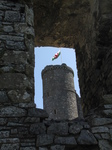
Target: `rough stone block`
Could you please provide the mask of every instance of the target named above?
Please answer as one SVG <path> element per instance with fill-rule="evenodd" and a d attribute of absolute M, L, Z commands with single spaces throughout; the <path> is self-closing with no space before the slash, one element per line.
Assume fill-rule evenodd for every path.
<path fill-rule="evenodd" d="M 25 46 L 24 42 L 18 42 L 10 41 L 6 41 L 6 47 L 7 49 L 11 49 L 17 51 L 22 50 L 26 50 L 26 46 Z"/>
<path fill-rule="evenodd" d="M 103 114 L 107 117 L 112 117 L 112 110 L 103 110 Z"/>
<path fill-rule="evenodd" d="M 46 130 L 46 128 L 44 124 L 42 123 L 35 123 L 37 124 L 32 124 L 30 128 L 30 133 L 33 134 L 44 134 Z"/>
<path fill-rule="evenodd" d="M 102 125 L 111 124 L 112 123 L 112 119 L 108 118 L 94 118 L 92 121 L 92 126 L 98 126 Z"/>
<path fill-rule="evenodd" d="M 20 150 L 36 150 L 36 148 L 34 147 L 21 147 Z"/>
<path fill-rule="evenodd" d="M 112 104 L 112 94 L 107 94 L 109 95 L 105 95 L 103 96 L 104 104 Z"/>
<path fill-rule="evenodd" d="M 1 149 L 2 150 L 19 150 L 19 144 L 17 143 L 15 144 L 2 144 Z"/>
<path fill-rule="evenodd" d="M 94 133 L 106 133 L 104 132 L 109 133 L 109 129 L 107 127 L 101 126 L 99 127 L 95 127 L 91 128 L 93 134 Z"/>
<path fill-rule="evenodd" d="M 102 133 L 101 135 L 102 139 L 106 140 L 110 140 L 110 137 L 108 133 Z"/>
<path fill-rule="evenodd" d="M 35 123 L 40 122 L 40 118 L 34 117 L 28 117 L 23 121 L 26 123 Z"/>
<path fill-rule="evenodd" d="M 93 145 L 97 144 L 97 141 L 92 133 L 87 130 L 82 130 L 79 137 L 78 136 L 78 140 L 77 140 L 79 144 L 84 145 Z"/>
<path fill-rule="evenodd" d="M 20 21 L 20 13 L 16 11 L 7 11 L 5 12 L 5 16 L 4 20 L 10 22 L 16 22 Z"/>
<path fill-rule="evenodd" d="M 34 108 L 32 108 L 28 110 L 28 116 L 36 117 L 41 118 L 47 118 L 48 116 L 47 112 L 45 110 Z"/>
<path fill-rule="evenodd" d="M 24 37 L 21 36 L 16 34 L 16 36 L 14 35 L 0 35 L 0 40 L 12 41 L 16 41 L 19 42 L 20 40 L 20 42 L 23 41 L 24 41 Z"/>
<path fill-rule="evenodd" d="M 5 91 L 0 91 L 0 103 L 4 103 L 9 101 L 9 100 Z"/>
<path fill-rule="evenodd" d="M 57 144 L 62 144 L 69 145 L 74 146 L 72 145 L 77 145 L 76 141 L 74 137 L 56 137 L 54 143 Z"/>
<path fill-rule="evenodd" d="M 9 137 L 9 131 L 0 131 L 0 138 L 5 138 Z"/>
<path fill-rule="evenodd" d="M 3 28 L 4 32 L 8 32 L 8 33 L 13 31 L 14 30 L 12 26 L 4 26 Z"/>
<path fill-rule="evenodd" d="M 7 106 L 9 107 L 0 108 L 0 117 L 21 117 L 26 116 L 26 112 L 27 114 L 26 110 L 12 106 Z"/>
<path fill-rule="evenodd" d="M 10 89 L 8 90 L 15 89 L 23 89 L 24 87 L 24 89 L 28 87 L 29 85 L 29 81 L 28 81 L 26 76 L 24 74 L 18 73 L 3 73 L 5 74 L 0 74 L 0 89 Z"/>
<path fill-rule="evenodd" d="M 49 150 L 47 148 L 43 147 L 39 147 L 39 150 Z"/>
<path fill-rule="evenodd" d="M 69 132 L 73 134 L 77 134 L 80 133 L 81 129 L 83 129 L 83 126 L 79 124 L 74 124 L 70 126 L 69 131 Z"/>
<path fill-rule="evenodd" d="M 59 145 L 53 145 L 55 146 L 51 146 L 51 150 L 65 150 L 65 146 Z"/>
<path fill-rule="evenodd" d="M 25 9 L 26 11 L 26 21 L 28 24 L 29 25 L 34 26 L 34 21 L 33 23 L 34 18 L 34 14 L 33 10 L 26 5 Z"/>
<path fill-rule="evenodd" d="M 37 138 L 36 145 L 37 147 L 42 146 L 49 145 L 53 143 L 53 140 L 54 136 L 52 135 L 44 134 L 40 134 L 42 135 L 38 135 Z"/>
<path fill-rule="evenodd" d="M 21 141 L 17 138 L 2 138 L 4 139 L 0 139 L 0 144 L 5 144 L 9 143 L 14 144 L 15 143 L 19 143 Z"/>
<path fill-rule="evenodd" d="M 111 150 L 112 148 L 112 143 L 111 143 L 106 140 L 99 140 L 99 146 L 100 150 Z"/>
<path fill-rule="evenodd" d="M 52 126 L 49 127 L 47 131 L 49 135 L 50 134 L 63 135 L 67 135 L 68 133 L 68 123 L 66 122 L 62 122 L 64 123 L 54 123 L 50 125 Z"/>
<path fill-rule="evenodd" d="M 7 118 L 0 118 L 0 125 L 5 125 L 7 122 Z"/>

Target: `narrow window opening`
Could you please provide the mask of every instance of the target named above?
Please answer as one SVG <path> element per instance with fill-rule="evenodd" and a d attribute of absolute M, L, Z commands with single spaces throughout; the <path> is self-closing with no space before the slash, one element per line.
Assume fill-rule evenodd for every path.
<path fill-rule="evenodd" d="M 75 89 L 77 93 L 79 96 L 80 98 L 79 78 L 78 80 L 78 77 L 77 72 L 76 59 L 75 50 L 71 48 L 61 48 L 61 50 L 61 55 L 56 59 L 52 61 L 52 58 L 56 52 L 57 53 L 60 49 L 60 48 L 52 47 L 36 47 L 35 50 L 35 75 L 34 73 L 35 79 L 35 97 L 34 97 L 36 105 L 37 108 L 41 108 L 42 110 L 43 106 L 43 89 L 42 84 L 41 71 L 48 65 L 62 65 L 60 64 L 64 63 L 68 66 L 72 68 L 74 72 L 74 81 Z M 49 92 L 46 92 L 47 96 L 49 96 Z"/>
<path fill-rule="evenodd" d="M 55 108 L 54 110 L 54 114 L 57 114 L 57 110 Z"/>

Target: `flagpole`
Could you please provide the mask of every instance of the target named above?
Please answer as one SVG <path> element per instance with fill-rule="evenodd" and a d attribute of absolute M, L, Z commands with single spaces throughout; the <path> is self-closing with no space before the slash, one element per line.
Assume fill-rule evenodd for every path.
<path fill-rule="evenodd" d="M 61 65 L 62 63 L 62 54 L 61 49 L 60 47 L 61 57 Z"/>

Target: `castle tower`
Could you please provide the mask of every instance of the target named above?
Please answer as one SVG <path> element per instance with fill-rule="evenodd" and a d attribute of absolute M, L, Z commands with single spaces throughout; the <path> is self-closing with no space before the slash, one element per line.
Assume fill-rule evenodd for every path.
<path fill-rule="evenodd" d="M 65 64 L 61 64 L 63 65 L 58 65 L 52 66 L 54 65 L 47 66 L 43 69 L 42 73 L 43 85 L 43 94 L 44 108 L 47 112 L 49 115 L 49 119 L 60 120 L 71 120 L 77 117 L 78 117 L 76 99 L 76 95 L 74 87 L 74 79 L 73 81 L 74 74 L 72 69 Z"/>

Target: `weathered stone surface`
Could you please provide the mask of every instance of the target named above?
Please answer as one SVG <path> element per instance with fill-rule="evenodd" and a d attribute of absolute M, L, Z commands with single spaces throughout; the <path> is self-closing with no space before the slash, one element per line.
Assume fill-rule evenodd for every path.
<path fill-rule="evenodd" d="M 39 147 L 39 150 L 48 150 L 48 149 L 43 147 Z"/>
<path fill-rule="evenodd" d="M 109 133 L 102 133 L 101 135 L 102 139 L 106 140 L 110 140 L 110 136 Z"/>
<path fill-rule="evenodd" d="M 108 117 L 112 117 L 112 110 L 103 110 L 103 114 Z"/>
<path fill-rule="evenodd" d="M 71 125 L 69 129 L 69 133 L 75 134 L 80 133 L 81 129 L 83 129 L 83 126 L 79 124 L 75 124 Z"/>
<path fill-rule="evenodd" d="M 26 8 L 26 21 L 28 24 L 29 25 L 34 26 L 34 21 L 33 23 L 34 17 L 34 13 L 31 7 L 30 9 L 26 4 L 25 10 Z"/>
<path fill-rule="evenodd" d="M 19 144 L 18 143 L 16 144 L 4 144 L 1 146 L 1 150 L 19 150 Z"/>
<path fill-rule="evenodd" d="M 35 123 L 40 122 L 40 118 L 34 117 L 28 117 L 23 121 L 26 123 Z"/>
<path fill-rule="evenodd" d="M 37 117 L 43 118 L 47 118 L 48 116 L 48 115 L 45 110 L 34 108 L 32 108 L 28 110 L 28 116 Z"/>
<path fill-rule="evenodd" d="M 84 145 L 92 145 L 97 144 L 97 141 L 92 133 L 87 130 L 82 130 L 80 136 L 79 136 L 77 141 L 78 141 L 79 144 Z"/>
<path fill-rule="evenodd" d="M 104 104 L 112 104 L 112 94 L 108 94 L 110 95 L 105 95 L 103 96 Z"/>
<path fill-rule="evenodd" d="M 99 144 L 100 150 L 111 150 L 112 148 L 112 144 L 110 143 L 106 140 L 99 140 Z"/>
<path fill-rule="evenodd" d="M 20 21 L 20 13 L 16 11 L 6 11 L 5 14 L 5 19 L 3 20 L 11 22 L 15 21 L 13 22 Z"/>
<path fill-rule="evenodd" d="M 72 145 L 77 145 L 76 141 L 74 137 L 56 137 L 54 141 L 55 144 L 59 144 Z"/>
<path fill-rule="evenodd" d="M 0 103 L 4 103 L 9 101 L 9 100 L 5 91 L 0 91 Z"/>
<path fill-rule="evenodd" d="M 7 123 L 7 119 L 5 118 L 0 118 L 0 125 L 5 125 Z"/>
<path fill-rule="evenodd" d="M 42 123 L 35 123 L 37 124 L 32 124 L 30 128 L 30 133 L 33 134 L 45 134 L 46 128 L 44 124 Z"/>
<path fill-rule="evenodd" d="M 2 139 L 1 137 L 0 142 L 0 144 L 4 143 L 2 144 L 13 143 L 14 144 L 15 143 L 19 143 L 20 142 L 19 138 L 4 138 Z"/>
<path fill-rule="evenodd" d="M 25 50 L 26 48 L 24 42 L 18 42 L 10 41 L 6 41 L 6 48 L 12 50 L 10 49 L 17 51 L 21 50 Z"/>
<path fill-rule="evenodd" d="M 104 108 L 107 109 L 112 109 L 112 105 L 111 104 L 109 105 L 104 105 Z"/>
<path fill-rule="evenodd" d="M 11 73 L 4 74 L 6 73 L 2 74 L 0 74 L 0 81 L 1 85 L 0 83 L 0 89 L 5 88 L 10 90 L 11 89 L 20 89 L 25 88 L 29 86 L 29 81 L 27 81 L 27 78 L 24 74 L 18 73 L 15 74 Z M 13 79 L 13 83 L 12 81 Z"/>
<path fill-rule="evenodd" d="M 106 133 L 105 132 L 108 133 L 109 133 L 109 129 L 107 127 L 101 126 L 99 127 L 95 127 L 91 128 L 93 134 L 94 133 L 104 133 L 102 132 Z"/>
<path fill-rule="evenodd" d="M 32 102 L 28 103 L 19 103 L 19 107 L 24 108 L 35 108 L 36 106 L 36 104 Z"/>
<path fill-rule="evenodd" d="M 12 26 L 4 26 L 3 29 L 5 32 L 12 32 L 14 30 Z"/>
<path fill-rule="evenodd" d="M 68 133 L 68 123 L 66 122 L 62 123 L 56 123 L 50 124 L 52 125 L 48 128 L 47 133 L 50 134 L 63 135 L 67 135 Z"/>
<path fill-rule="evenodd" d="M 0 117 L 19 117 L 26 116 L 26 110 L 12 106 L 7 106 L 9 107 L 0 108 Z"/>
<path fill-rule="evenodd" d="M 108 118 L 94 118 L 92 121 L 92 125 L 95 126 L 103 125 L 107 124 L 111 124 L 112 123 L 112 119 Z"/>
<path fill-rule="evenodd" d="M 55 146 L 51 146 L 51 150 L 65 150 L 65 146 L 59 145 L 53 145 Z"/>
<path fill-rule="evenodd" d="M 0 138 L 8 138 L 9 136 L 9 131 L 0 131 Z"/>
<path fill-rule="evenodd" d="M 37 147 L 42 146 L 49 145 L 53 143 L 53 140 L 54 136 L 53 135 L 43 134 L 42 135 L 38 135 L 37 138 L 36 145 Z"/>
<path fill-rule="evenodd" d="M 20 150 L 36 150 L 36 148 L 34 147 L 21 147 Z"/>
<path fill-rule="evenodd" d="M 22 37 L 18 35 L 19 36 L 6 35 L 0 35 L 0 40 L 4 40 L 8 41 L 6 40 L 11 41 L 15 41 L 19 42 L 24 41 L 24 37 Z"/>

